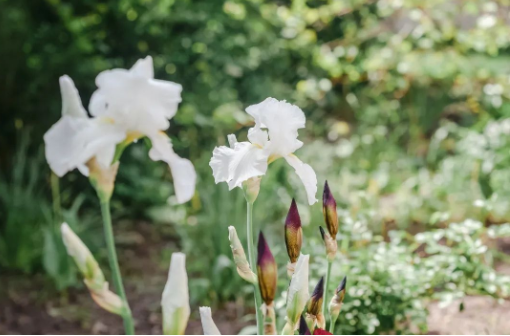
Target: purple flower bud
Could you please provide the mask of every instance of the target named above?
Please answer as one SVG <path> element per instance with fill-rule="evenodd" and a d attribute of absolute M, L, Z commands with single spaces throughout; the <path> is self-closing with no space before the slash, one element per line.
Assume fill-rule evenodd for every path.
<path fill-rule="evenodd" d="M 262 232 L 259 233 L 258 248 L 258 253 L 257 266 L 259 287 L 261 292 L 262 299 L 267 305 L 271 304 L 274 299 L 276 290 L 277 280 L 277 266 L 274 258 L 271 252 Z"/>
<path fill-rule="evenodd" d="M 323 197 L 323 213 L 326 226 L 331 237 L 335 240 L 338 230 L 338 221 L 336 200 L 334 198 L 329 188 L 327 181 L 326 181 L 324 186 Z"/>
<path fill-rule="evenodd" d="M 307 309 L 307 313 L 313 316 L 317 316 L 321 313 L 322 309 L 323 296 L 324 292 L 324 279 L 322 276 L 321 278 L 317 284 L 312 294 L 308 303 Z"/>
<path fill-rule="evenodd" d="M 299 256 L 301 250 L 302 242 L 302 230 L 301 221 L 296 203 L 293 198 L 285 223 L 285 241 L 288 255 L 291 263 L 295 263 Z"/>
<path fill-rule="evenodd" d="M 299 335 L 311 335 L 311 333 L 306 322 L 306 321 L 302 315 L 301 315 L 299 323 L 299 327 L 298 332 L 299 330 Z"/>

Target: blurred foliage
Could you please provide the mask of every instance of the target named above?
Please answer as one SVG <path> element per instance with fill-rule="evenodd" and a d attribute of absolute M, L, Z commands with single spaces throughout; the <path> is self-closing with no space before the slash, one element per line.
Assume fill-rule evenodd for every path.
<path fill-rule="evenodd" d="M 305 145 L 298 154 L 316 170 L 320 185 L 327 178 L 345 215 L 343 234 L 349 235 L 347 263 L 334 273 L 347 273 L 352 284 L 338 330 L 351 333 L 375 333 L 424 329 L 426 299 L 439 295 L 458 297 L 473 289 L 478 293 L 499 295 L 507 283 L 491 274 L 493 248 L 477 253 L 478 240 L 484 247 L 494 228 L 484 227 L 510 221 L 509 184 L 510 99 L 509 24 L 510 1 L 390 0 L 228 1 L 123 0 L 119 2 L 0 0 L 0 59 L 4 67 L 0 75 L 0 219 L 0 266 L 30 272 L 44 269 L 63 287 L 72 283 L 74 275 L 64 259 L 54 222 L 65 217 L 86 241 L 99 210 L 87 180 L 74 171 L 59 182 L 61 211 L 55 207 L 55 185 L 41 154 L 42 135 L 60 116 L 60 100 L 57 78 L 65 73 L 73 78 L 87 106 L 97 72 L 114 67 L 130 67 L 137 58 L 153 55 L 156 77 L 181 83 L 184 87 L 182 103 L 169 131 L 177 153 L 194 161 L 199 176 L 196 197 L 186 206 L 176 206 L 170 174 L 164 165 L 149 160 L 143 142 L 130 147 L 123 156 L 112 204 L 115 215 L 135 219 L 142 217 L 177 226 L 185 252 L 191 257 L 193 298 L 204 304 L 234 300 L 251 300 L 249 288 L 235 276 L 228 244 L 227 227 L 234 224 L 243 237 L 245 204 L 239 191 L 227 192 L 225 185 L 214 185 L 208 164 L 213 146 L 224 144 L 230 132 L 245 140 L 249 119 L 242 109 L 269 96 L 297 103 L 307 114 L 307 129 L 300 132 Z M 282 225 L 290 199 L 297 197 L 305 229 L 305 239 L 319 266 L 322 245 L 316 227 L 322 222 L 319 204 L 307 207 L 301 184 L 292 170 L 277 161 L 271 165 L 255 207 L 255 225 L 266 232 L 280 265 L 285 265 Z M 451 235 L 466 238 L 444 247 L 435 237 Z M 418 241 L 438 253 L 416 254 Z M 31 141 L 20 142 L 19 134 L 29 132 Z M 288 284 L 282 267 L 281 288 Z M 440 272 L 433 269 L 434 264 L 446 265 Z M 87 241 L 92 249 L 101 243 Z M 366 236 L 355 236 L 361 228 Z"/>

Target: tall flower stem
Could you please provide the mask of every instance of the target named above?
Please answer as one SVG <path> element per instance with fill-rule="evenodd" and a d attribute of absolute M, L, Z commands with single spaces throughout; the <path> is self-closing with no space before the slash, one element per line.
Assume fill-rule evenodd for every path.
<path fill-rule="evenodd" d="M 255 252 L 254 242 L 253 221 L 253 203 L 247 200 L 247 238 L 248 252 L 249 262 L 252 270 L 256 273 Z M 257 331 L 258 335 L 263 335 L 263 331 L 264 323 L 262 314 L 260 310 L 261 304 L 261 297 L 260 290 L 256 282 L 254 285 L 254 294 L 256 315 L 257 327 Z"/>
<path fill-rule="evenodd" d="M 324 293 L 324 297 L 322 305 L 322 310 L 323 314 L 326 314 L 327 309 L 328 297 L 328 288 L 330 280 L 330 276 L 332 264 L 332 263 L 333 262 L 328 260 L 326 278 L 325 276 Z"/>
<path fill-rule="evenodd" d="M 338 316 L 334 317 L 332 317 L 330 322 L 329 329 L 328 331 L 332 334 L 334 334 L 334 329 L 336 322 L 338 318 Z"/>
<path fill-rule="evenodd" d="M 110 203 L 109 198 L 105 197 L 100 198 L 102 217 L 103 219 L 104 231 L 108 253 L 109 262 L 113 278 L 114 285 L 118 294 L 121 298 L 124 304 L 124 307 L 122 315 L 126 335 L 134 335 L 134 324 L 132 315 L 126 296 L 123 284 L 117 257 L 112 226 L 110 210 Z"/>

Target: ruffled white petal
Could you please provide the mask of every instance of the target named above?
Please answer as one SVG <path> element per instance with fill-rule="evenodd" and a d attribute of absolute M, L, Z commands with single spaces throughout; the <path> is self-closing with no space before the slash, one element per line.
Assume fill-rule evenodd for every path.
<path fill-rule="evenodd" d="M 163 330 L 165 334 L 183 335 L 189 318 L 190 312 L 189 298 L 188 279 L 185 264 L 185 254 L 181 253 L 173 253 L 171 259 L 170 267 L 168 275 L 168 279 L 163 292 L 161 304 L 162 305 L 163 321 Z"/>
<path fill-rule="evenodd" d="M 130 70 L 118 69 L 103 71 L 96 78 L 96 84 L 98 88 L 92 96 L 89 106 L 90 113 L 94 116 L 106 116 L 112 118 L 118 122 L 123 123 L 126 129 L 138 131 L 145 134 L 160 130 L 165 130 L 170 126 L 169 119 L 176 114 L 178 105 L 181 101 L 182 86 L 172 82 L 153 79 L 152 58 L 149 57 L 143 60 L 139 60 Z"/>
<path fill-rule="evenodd" d="M 250 106 L 246 109 L 247 113 L 254 117 L 257 128 L 268 128 L 270 142 L 269 149 L 273 155 L 285 156 L 295 151 L 301 147 L 303 143 L 297 139 L 298 135 L 298 129 L 304 128 L 306 120 L 304 113 L 300 108 L 285 101 L 279 101 L 273 98 L 269 98 L 258 104 Z"/>
<path fill-rule="evenodd" d="M 145 78 L 150 79 L 154 78 L 154 75 L 153 60 L 151 56 L 147 56 L 146 58 L 137 60 L 137 61 L 132 67 L 130 70 L 133 73 L 138 76 L 144 77 Z"/>
<path fill-rule="evenodd" d="M 163 161 L 168 164 L 172 174 L 176 196 L 179 203 L 184 203 L 190 200 L 193 196 L 195 191 L 196 177 L 196 173 L 193 164 L 187 159 L 179 157 L 174 151 L 170 140 L 167 135 L 161 132 L 149 135 L 152 143 L 152 147 L 148 154 L 150 158 L 155 161 Z"/>
<path fill-rule="evenodd" d="M 85 165 L 92 157 L 96 156 L 99 163 L 105 167 L 109 167 L 113 159 L 116 144 L 120 143 L 125 137 L 124 131 L 112 124 L 107 123 L 100 119 L 78 118 L 68 116 L 64 116 L 45 133 L 44 137 L 46 158 L 52 170 L 60 177 L 72 170 L 79 168 L 84 175 L 88 175 L 88 170 Z"/>
<path fill-rule="evenodd" d="M 229 177 L 228 182 L 230 191 L 231 190 L 236 187 L 241 187 L 243 182 L 253 177 L 265 175 L 268 164 L 267 165 L 268 156 L 267 152 L 263 149 L 248 142 L 238 142 L 235 146 L 234 151 L 229 166 Z"/>
<path fill-rule="evenodd" d="M 224 146 L 219 146 L 221 147 L 216 147 L 213 151 L 213 155 L 209 163 L 209 164 L 213 171 L 213 176 L 215 180 L 215 183 L 224 182 L 229 182 L 229 169 L 231 161 L 235 152 L 233 148 L 228 147 Z"/>
<path fill-rule="evenodd" d="M 317 180 L 316 175 L 313 169 L 310 165 L 304 163 L 295 156 L 295 155 L 291 154 L 285 157 L 285 160 L 293 167 L 298 175 L 302 181 L 307 193 L 308 202 L 311 205 L 317 202 L 316 196 L 317 190 Z"/>
<path fill-rule="evenodd" d="M 212 318 L 212 315 L 210 307 L 200 307 L 199 309 L 202 327 L 203 329 L 203 335 L 221 335 L 220 331 L 219 330 L 214 322 Z"/>
<path fill-rule="evenodd" d="M 82 104 L 81 99 L 72 79 L 69 76 L 65 75 L 59 78 L 59 82 L 60 86 L 62 101 L 62 116 L 68 116 L 86 118 L 88 117 L 87 113 L 85 109 Z"/>
<path fill-rule="evenodd" d="M 256 127 L 250 128 L 248 132 L 248 139 L 252 144 L 257 145 L 261 147 L 263 147 L 267 144 L 268 140 L 268 136 L 267 131 L 263 131 L 262 129 L 257 126 Z"/>

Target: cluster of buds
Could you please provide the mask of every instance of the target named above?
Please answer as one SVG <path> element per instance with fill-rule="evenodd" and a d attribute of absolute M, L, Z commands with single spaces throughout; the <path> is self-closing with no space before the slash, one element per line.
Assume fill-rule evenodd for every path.
<path fill-rule="evenodd" d="M 277 265 L 264 236 L 260 231 L 258 243 L 258 253 L 257 264 L 258 280 L 261 296 L 264 303 L 261 308 L 264 319 L 264 335 L 276 335 L 275 312 L 273 302 L 275 297 L 277 284 Z"/>
<path fill-rule="evenodd" d="M 67 223 L 62 223 L 61 228 L 62 238 L 68 254 L 73 258 L 80 272 L 84 278 L 84 282 L 89 290 L 92 298 L 99 306 L 108 311 L 115 314 L 121 315 L 126 308 L 123 302 L 119 296 L 109 290 L 108 284 L 105 280 L 104 275 L 97 262 L 87 247 L 72 230 Z"/>
<path fill-rule="evenodd" d="M 323 239 L 325 244 L 328 261 L 333 261 L 337 251 L 337 245 L 336 236 L 338 232 L 338 225 L 337 206 L 336 201 L 332 194 L 326 181 L 324 186 L 323 197 L 323 212 L 325 224 L 326 224 L 327 232 L 321 227 L 320 228 L 321 235 Z"/>
<path fill-rule="evenodd" d="M 286 249 L 289 259 L 287 270 L 288 275 L 291 279 L 287 292 L 286 311 L 286 319 L 282 334 L 287 335 L 294 335 L 296 330 L 302 335 L 316 335 L 331 334 L 326 330 L 326 298 L 327 288 L 323 276 L 318 282 L 312 294 L 309 294 L 309 255 L 301 254 L 303 239 L 303 230 L 297 204 L 293 199 L 286 217 L 284 225 L 284 233 Z M 229 238 L 238 274 L 249 283 L 258 283 L 263 304 L 260 308 L 264 317 L 264 334 L 269 335 L 276 334 L 274 301 L 277 283 L 277 273 L 278 269 L 273 255 L 263 234 L 259 233 L 256 275 L 252 270 L 246 258 L 243 247 L 237 235 L 235 228 L 231 226 L 229 230 Z M 338 232 L 338 222 L 336 202 L 326 181 L 323 196 L 323 212 L 327 231 L 320 226 L 321 235 L 325 243 L 328 262 L 330 266 L 337 252 L 336 236 Z M 328 311 L 330 318 L 330 330 L 334 330 L 334 325 L 339 315 L 345 294 L 346 279 L 345 277 L 336 289 L 328 307 Z M 248 191 L 248 183 L 243 187 Z"/>

